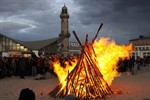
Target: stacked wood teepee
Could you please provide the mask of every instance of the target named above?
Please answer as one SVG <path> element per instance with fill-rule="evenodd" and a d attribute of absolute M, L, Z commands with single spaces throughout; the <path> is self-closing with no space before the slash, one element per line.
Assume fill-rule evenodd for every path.
<path fill-rule="evenodd" d="M 71 72 L 68 72 L 68 75 L 65 81 L 61 83 L 56 86 L 55 89 L 50 92 L 49 95 L 53 97 L 63 97 L 69 94 L 72 94 L 82 99 L 99 98 L 104 98 L 106 95 L 111 94 L 112 94 L 112 92 L 106 81 L 104 80 L 103 76 L 100 71 L 97 65 L 96 61 L 93 56 L 93 53 L 95 57 L 96 55 L 92 46 L 92 42 L 90 45 L 87 40 L 88 36 L 87 34 L 85 45 L 83 47 L 77 36 L 74 30 L 73 32 L 77 40 L 81 46 L 82 48 L 82 52 L 75 67 L 74 68 Z M 93 40 L 93 42 L 96 38 L 99 31 L 103 24 L 102 23 L 94 39 Z M 64 84 L 65 82 L 65 86 Z"/>

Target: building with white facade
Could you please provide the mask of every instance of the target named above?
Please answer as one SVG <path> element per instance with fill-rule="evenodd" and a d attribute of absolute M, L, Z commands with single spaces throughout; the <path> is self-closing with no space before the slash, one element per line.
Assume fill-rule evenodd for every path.
<path fill-rule="evenodd" d="M 70 54 L 80 54 L 81 52 L 81 47 L 78 42 L 69 42 L 69 50 Z"/>
<path fill-rule="evenodd" d="M 147 57 L 145 56 L 150 56 L 150 36 L 144 36 L 140 35 L 139 37 L 135 39 L 129 40 L 130 43 L 132 43 L 134 51 L 131 53 L 132 54 L 130 55 L 135 57 L 135 59 L 139 56 L 141 58 L 145 57 L 143 56 Z"/>

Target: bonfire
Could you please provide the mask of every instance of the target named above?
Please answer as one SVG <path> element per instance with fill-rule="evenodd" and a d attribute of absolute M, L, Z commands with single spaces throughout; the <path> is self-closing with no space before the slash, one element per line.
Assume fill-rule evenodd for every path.
<path fill-rule="evenodd" d="M 69 62 L 65 62 L 65 68 L 64 66 L 62 67 L 59 61 L 55 61 L 53 64 L 54 66 L 54 70 L 58 77 L 60 82 L 49 94 L 50 96 L 55 97 L 64 97 L 67 95 L 72 94 L 81 99 L 87 99 L 104 98 L 108 95 L 113 94 L 113 92 L 110 87 L 110 86 L 112 82 L 115 77 L 119 76 L 119 74 L 117 70 L 117 62 L 118 62 L 120 58 L 125 59 L 125 58 L 129 58 L 129 53 L 132 49 L 132 45 L 131 44 L 127 46 L 123 45 L 119 45 L 115 44 L 115 42 L 110 40 L 109 38 L 101 38 L 98 42 L 96 39 L 99 32 L 103 24 L 101 24 L 96 34 L 91 43 L 88 42 L 88 35 L 86 35 L 86 40 L 84 45 L 82 45 L 75 31 L 72 32 L 82 48 L 80 57 L 78 59 L 74 59 L 71 63 L 71 65 Z"/>

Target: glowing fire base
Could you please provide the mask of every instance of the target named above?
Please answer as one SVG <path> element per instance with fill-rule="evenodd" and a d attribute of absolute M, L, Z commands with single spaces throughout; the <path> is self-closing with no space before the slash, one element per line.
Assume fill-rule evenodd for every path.
<path fill-rule="evenodd" d="M 56 88 L 52 91 L 51 91 L 49 95 L 53 97 L 64 97 L 69 94 L 72 94 L 82 99 L 85 99 L 90 98 L 88 99 L 97 98 L 104 98 L 106 95 L 111 94 L 112 94 L 112 92 L 110 88 L 106 82 L 103 78 L 102 74 L 101 73 L 98 69 L 96 65 L 97 64 L 94 64 L 92 59 L 90 58 L 87 58 L 83 52 L 77 64 L 73 70 L 69 73 L 68 74 L 67 78 L 63 82 L 56 86 Z M 89 57 L 89 55 L 87 56 Z"/>

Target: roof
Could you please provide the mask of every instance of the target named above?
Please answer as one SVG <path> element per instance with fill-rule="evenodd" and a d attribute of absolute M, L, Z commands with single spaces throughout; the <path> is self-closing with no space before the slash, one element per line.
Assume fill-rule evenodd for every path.
<path fill-rule="evenodd" d="M 69 13 L 67 11 L 67 7 L 65 5 L 62 7 L 62 11 L 61 14 L 65 13 Z"/>
<path fill-rule="evenodd" d="M 54 43 L 55 42 L 56 42 L 61 39 L 61 37 L 57 37 L 55 38 L 48 39 L 44 40 L 34 41 L 27 41 L 27 42 L 25 41 L 21 41 L 21 42 L 23 45 L 28 47 L 29 48 L 33 50 L 38 50 L 43 48 L 49 45 Z"/>
<path fill-rule="evenodd" d="M 24 46 L 32 50 L 38 50 L 43 48 L 58 41 L 64 38 L 65 37 L 58 37 L 49 39 L 34 41 L 23 41 L 11 38 L 0 33 L 0 35 L 1 35 L 10 39 L 17 43 L 19 43 Z"/>
<path fill-rule="evenodd" d="M 140 35 L 138 38 L 129 40 L 130 41 L 143 40 L 145 40 L 150 39 L 150 36 L 146 36 Z"/>
<path fill-rule="evenodd" d="M 63 5 L 62 9 L 67 9 L 67 8 L 64 3 L 64 7 Z"/>
<path fill-rule="evenodd" d="M 12 38 L 7 36 L 0 33 L 1 36 L 8 38 L 14 41 L 14 42 L 18 42 L 20 40 L 14 39 Z"/>

